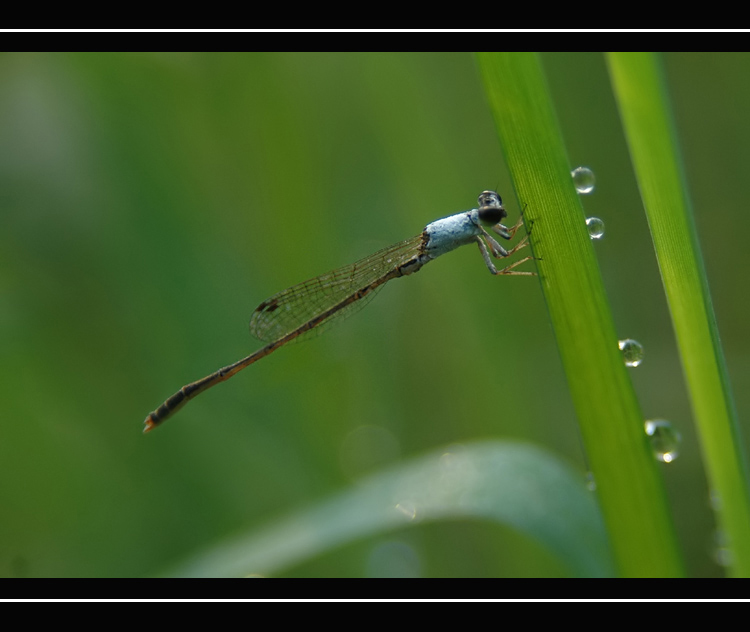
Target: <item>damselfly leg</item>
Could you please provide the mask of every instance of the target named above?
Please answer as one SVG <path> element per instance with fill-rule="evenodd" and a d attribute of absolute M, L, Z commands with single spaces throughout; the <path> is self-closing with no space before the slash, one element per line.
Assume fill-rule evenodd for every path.
<path fill-rule="evenodd" d="M 499 275 L 537 276 L 535 272 L 514 270 L 516 267 L 534 258 L 531 254 L 499 270 L 495 267 L 490 258 L 490 251 L 496 259 L 507 258 L 519 250 L 529 245 L 529 238 L 528 234 L 523 237 L 519 243 L 508 251 L 498 243 L 484 228 L 480 226 L 482 236 L 476 235 L 477 243 L 486 265 L 492 274 Z M 505 239 L 510 240 L 523 224 L 523 216 L 521 215 L 515 225 L 509 228 L 499 223 L 490 228 Z"/>

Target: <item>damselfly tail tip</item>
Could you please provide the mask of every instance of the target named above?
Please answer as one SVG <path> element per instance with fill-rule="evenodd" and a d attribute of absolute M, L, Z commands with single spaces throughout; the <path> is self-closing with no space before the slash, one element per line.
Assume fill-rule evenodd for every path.
<path fill-rule="evenodd" d="M 153 416 L 153 414 L 149 414 L 149 416 L 145 419 L 143 433 L 147 433 L 153 429 L 158 424 L 154 421 Z"/>

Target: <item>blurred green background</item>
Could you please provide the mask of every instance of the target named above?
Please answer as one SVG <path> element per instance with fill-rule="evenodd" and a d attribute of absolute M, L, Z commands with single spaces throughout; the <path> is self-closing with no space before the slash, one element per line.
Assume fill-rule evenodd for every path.
<path fill-rule="evenodd" d="M 141 433 L 143 418 L 175 390 L 258 348 L 246 325 L 256 304 L 280 290 L 420 232 L 427 222 L 474 206 L 480 190 L 497 187 L 514 222 L 519 212 L 471 54 L 27 54 L 0 55 L 0 576 L 145 576 L 160 572 L 234 534 L 244 533 L 355 484 L 361 476 L 433 449 L 484 438 L 517 438 L 545 446 L 585 473 L 576 422 L 537 278 L 492 278 L 475 247 L 455 251 L 411 277 L 391 283 L 364 311 L 319 338 L 283 349 L 188 404 L 175 418 L 145 437 Z M 607 233 L 596 247 L 620 336 L 637 338 L 645 347 L 645 361 L 631 373 L 646 418 L 668 418 L 684 435 L 680 458 L 662 469 L 690 576 L 720 576 L 712 511 L 661 281 L 601 54 L 546 54 L 542 56 L 568 147 L 571 166 L 587 165 L 597 173 L 597 190 L 583 200 L 587 214 L 603 218 Z M 717 317 L 741 422 L 750 408 L 747 281 L 750 229 L 746 203 L 750 142 L 750 57 L 746 54 L 666 54 L 664 63 Z M 419 525 L 347 545 L 286 571 L 286 576 L 562 576 L 567 570 L 535 542 L 495 523 L 452 521 Z"/>

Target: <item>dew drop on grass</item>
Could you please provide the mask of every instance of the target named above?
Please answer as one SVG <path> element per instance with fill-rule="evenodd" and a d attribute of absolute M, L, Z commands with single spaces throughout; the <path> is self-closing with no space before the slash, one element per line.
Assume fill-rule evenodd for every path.
<path fill-rule="evenodd" d="M 627 338 L 629 339 L 618 340 L 618 346 L 622 353 L 625 364 L 629 367 L 636 367 L 640 365 L 644 356 L 643 346 L 636 340 Z"/>
<path fill-rule="evenodd" d="M 662 462 L 669 463 L 675 460 L 679 454 L 679 445 L 681 441 L 681 436 L 679 432 L 673 428 L 672 424 L 665 420 L 659 419 L 657 420 L 647 420 L 644 425 L 646 433 L 650 439 L 655 456 Z"/>
<path fill-rule="evenodd" d="M 596 491 L 596 482 L 592 471 L 586 472 L 585 481 L 586 488 L 590 491 Z"/>
<path fill-rule="evenodd" d="M 604 235 L 604 222 L 600 218 L 594 217 L 586 217 L 586 223 L 589 234 L 592 240 L 596 240 L 601 239 Z"/>
<path fill-rule="evenodd" d="M 395 505 L 395 509 L 401 514 L 408 520 L 414 520 L 416 517 L 416 507 L 412 503 L 407 501 L 403 501 Z"/>
<path fill-rule="evenodd" d="M 572 170 L 571 175 L 573 179 L 576 190 L 579 194 L 589 194 L 593 192 L 595 187 L 595 177 L 593 171 L 587 167 L 580 166 Z"/>
<path fill-rule="evenodd" d="M 733 564 L 732 552 L 728 544 L 728 539 L 723 529 L 715 529 L 713 536 L 713 559 L 720 566 L 727 567 Z"/>

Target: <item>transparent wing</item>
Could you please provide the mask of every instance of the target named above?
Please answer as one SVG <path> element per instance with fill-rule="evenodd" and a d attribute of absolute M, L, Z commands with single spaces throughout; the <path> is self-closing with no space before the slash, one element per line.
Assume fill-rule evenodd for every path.
<path fill-rule="evenodd" d="M 250 332 L 264 343 L 274 341 L 289 333 L 339 303 L 358 290 L 366 287 L 393 269 L 405 263 L 419 254 L 423 236 L 418 236 L 392 245 L 356 262 L 291 287 L 262 302 L 253 313 L 250 320 Z M 299 339 L 318 333 L 332 323 L 340 322 L 366 305 L 377 292 L 378 288 L 334 314 L 319 326 L 301 335 Z"/>

